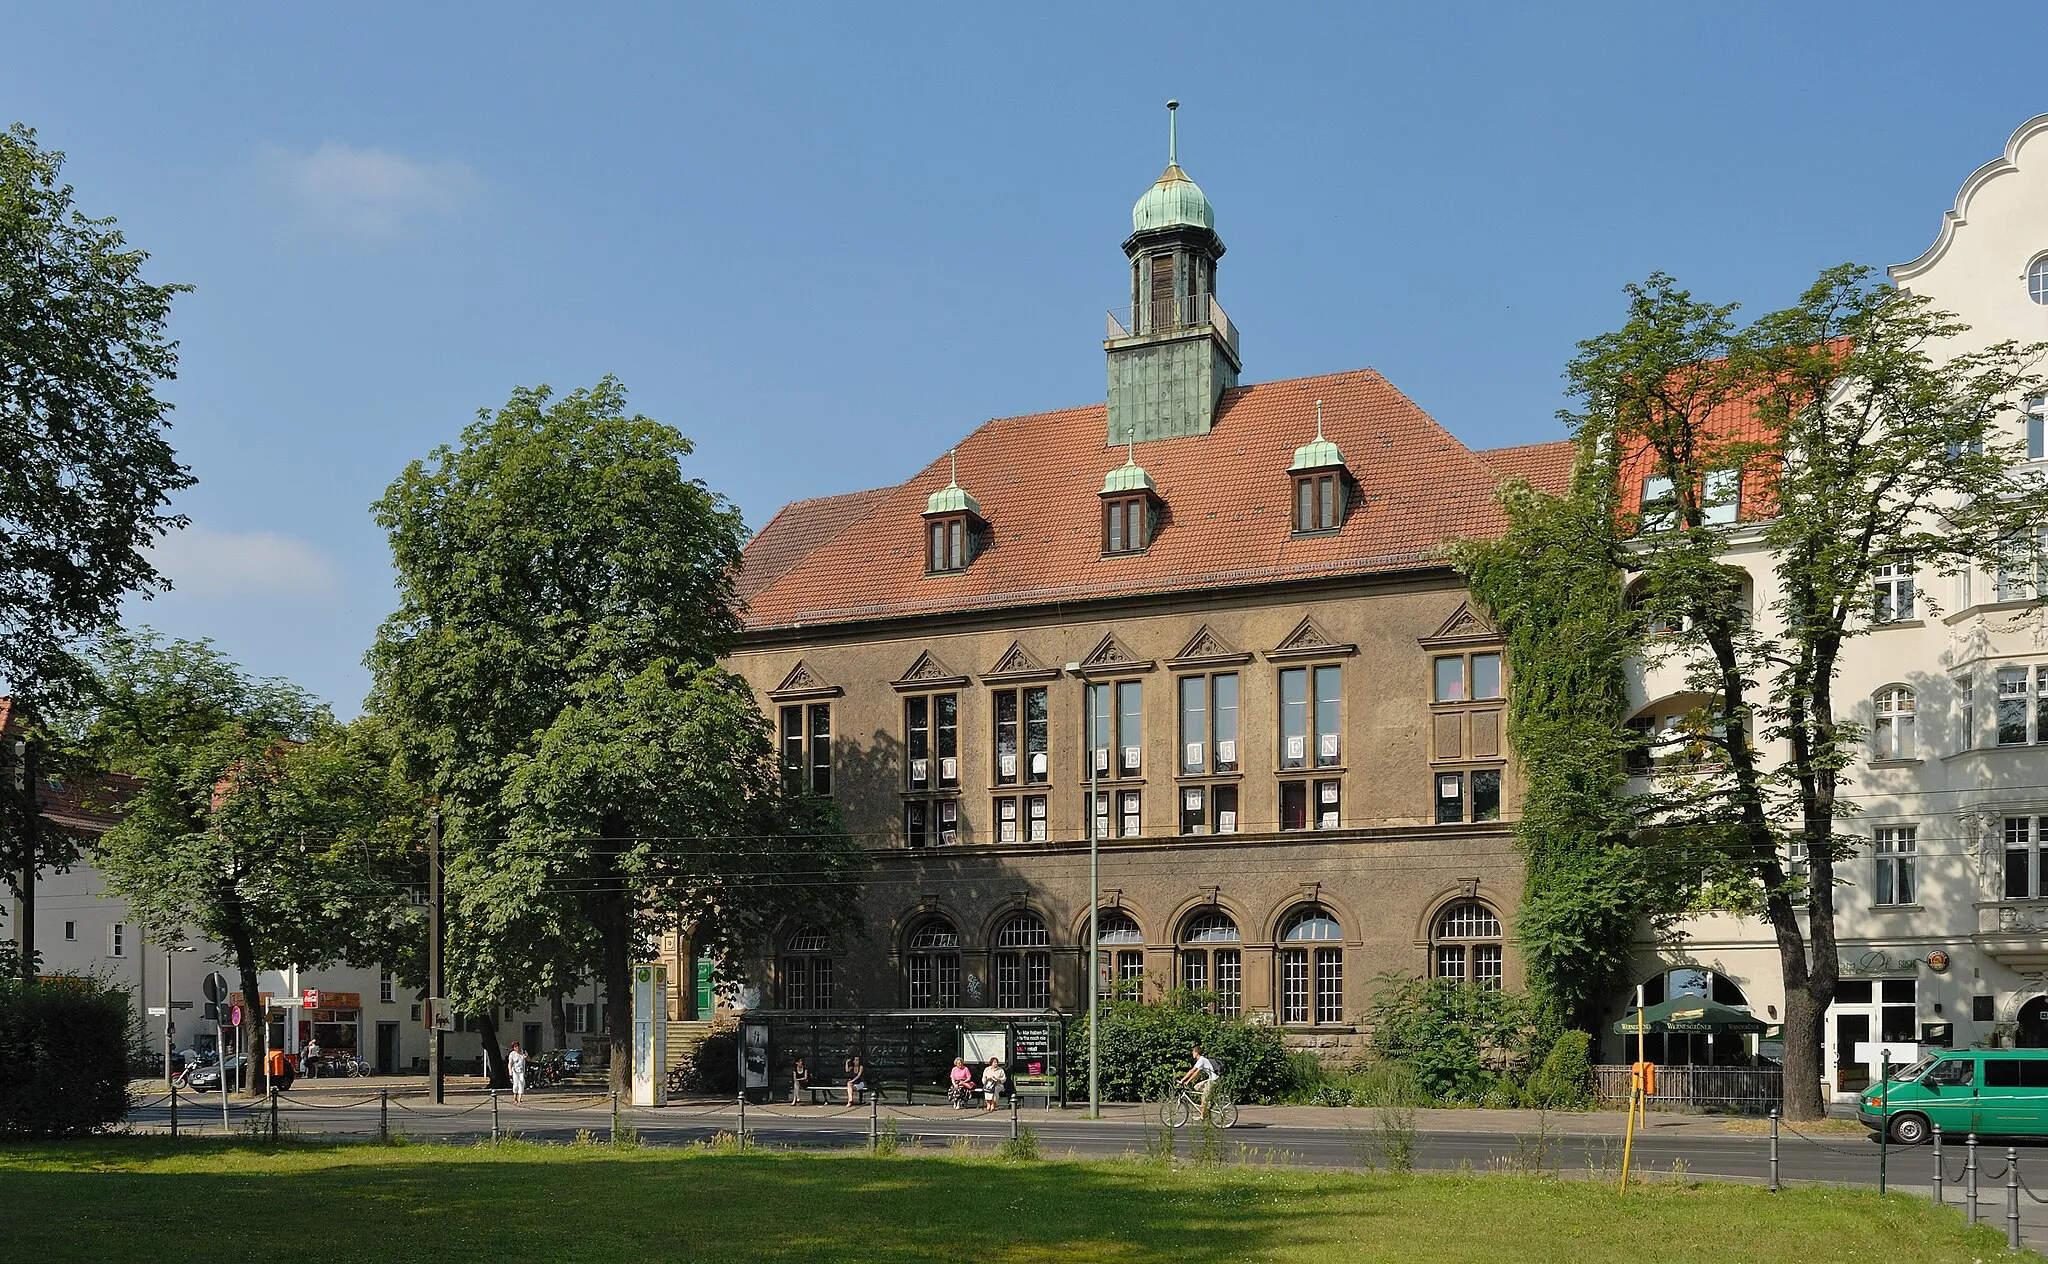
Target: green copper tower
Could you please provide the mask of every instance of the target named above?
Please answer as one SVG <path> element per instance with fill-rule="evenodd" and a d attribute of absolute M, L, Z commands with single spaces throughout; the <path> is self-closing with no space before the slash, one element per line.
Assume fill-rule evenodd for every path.
<path fill-rule="evenodd" d="M 1209 433 L 1222 392 L 1237 384 L 1241 363 L 1236 331 L 1215 299 L 1216 265 L 1226 248 L 1214 228 L 1214 208 L 1177 162 L 1176 101 L 1169 101 L 1169 165 L 1133 208 L 1133 232 L 1122 245 L 1131 267 L 1131 306 L 1110 314 L 1105 342 L 1108 364 L 1108 419 L 1105 446 Z"/>

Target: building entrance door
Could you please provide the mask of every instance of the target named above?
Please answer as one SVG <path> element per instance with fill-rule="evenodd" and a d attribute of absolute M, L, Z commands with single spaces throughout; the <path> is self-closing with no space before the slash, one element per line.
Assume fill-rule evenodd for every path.
<path fill-rule="evenodd" d="M 376 1026 L 375 1068 L 379 1075 L 395 1074 L 398 1058 L 399 1023 L 379 1021 Z"/>
<path fill-rule="evenodd" d="M 695 960 L 695 982 L 694 1011 L 691 1017 L 698 1020 L 708 1020 L 713 1017 L 715 1003 L 713 987 L 713 960 L 707 955 L 700 955 Z"/>
<path fill-rule="evenodd" d="M 2048 1048 L 2048 997 L 2038 997 L 2026 1004 L 2017 1015 L 2016 1046 L 2022 1048 Z"/>
<path fill-rule="evenodd" d="M 1836 1013 L 1834 1017 L 1834 1046 L 1835 1092 L 1839 1094 L 1855 1093 L 1866 1087 L 1870 1079 L 1867 1067 L 1855 1058 L 1857 1048 L 1871 1039 L 1871 1016 L 1866 1012 Z"/>
<path fill-rule="evenodd" d="M 543 1024 L 538 1022 L 528 1022 L 523 1024 L 522 1048 L 531 1054 L 539 1052 L 542 1048 L 543 1034 Z"/>

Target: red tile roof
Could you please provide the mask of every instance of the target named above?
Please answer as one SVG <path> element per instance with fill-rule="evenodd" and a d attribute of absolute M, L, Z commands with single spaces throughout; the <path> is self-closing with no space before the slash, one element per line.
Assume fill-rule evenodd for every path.
<path fill-rule="evenodd" d="M 58 826 L 79 832 L 95 834 L 103 833 L 117 823 L 121 806 L 138 793 L 142 783 L 134 777 L 110 773 L 75 779 L 47 778 L 37 787 L 37 802 L 41 815 Z M 4 735 L 14 717 L 15 706 L 11 697 L 0 695 L 0 735 Z"/>
<path fill-rule="evenodd" d="M 860 519 L 893 488 L 883 488 L 796 501 L 784 506 L 746 545 L 735 589 L 744 601 L 767 588 L 817 548 Z"/>
<path fill-rule="evenodd" d="M 1483 450 L 1475 454 L 1487 465 L 1498 472 L 1503 478 L 1521 478 L 1540 491 L 1561 496 L 1568 488 L 1576 449 L 1570 439 L 1551 442 Z"/>
<path fill-rule="evenodd" d="M 1104 405 L 988 421 L 958 445 L 959 481 L 980 502 L 993 542 L 963 573 L 926 575 L 922 514 L 927 496 L 947 483 L 950 468 L 944 456 L 899 486 L 792 505 L 747 546 L 746 569 L 772 578 L 750 592 L 749 631 L 1102 597 L 1161 593 L 1393 571 L 1438 565 L 1446 543 L 1498 531 L 1505 523 L 1493 497 L 1503 471 L 1484 462 L 1374 371 L 1360 371 L 1238 387 L 1225 393 L 1211 434 L 1143 443 L 1136 453 L 1166 504 L 1166 520 L 1143 555 L 1102 557 L 1098 493 L 1106 471 L 1122 463 L 1124 449 L 1107 445 Z M 1326 435 L 1341 447 L 1361 495 L 1338 533 L 1298 539 L 1291 536 L 1289 467 L 1295 447 L 1314 438 L 1316 400 L 1323 400 Z M 1548 471 L 1555 457 L 1521 462 Z"/>

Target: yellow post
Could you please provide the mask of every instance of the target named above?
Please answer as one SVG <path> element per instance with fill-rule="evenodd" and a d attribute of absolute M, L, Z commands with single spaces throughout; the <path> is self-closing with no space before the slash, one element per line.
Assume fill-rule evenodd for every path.
<path fill-rule="evenodd" d="M 1631 1066 L 1630 1094 L 1625 1136 L 1624 1152 L 1618 1193 L 1626 1193 L 1632 1151 L 1632 1143 L 1639 1107 L 1647 1109 L 1643 1098 L 1644 1088 L 1642 1068 L 1646 1060 L 1645 1035 L 1642 988 L 1637 988 L 1638 1027 L 1638 1056 Z"/>

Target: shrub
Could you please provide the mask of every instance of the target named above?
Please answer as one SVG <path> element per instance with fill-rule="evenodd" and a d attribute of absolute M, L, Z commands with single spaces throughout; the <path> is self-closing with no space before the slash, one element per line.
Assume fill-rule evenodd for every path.
<path fill-rule="evenodd" d="M 1590 1034 L 1582 1031 L 1566 1031 L 1555 1040 L 1539 1068 L 1529 1077 L 1525 1093 L 1527 1104 L 1544 1109 L 1584 1109 L 1590 1105 L 1593 1093 Z"/>
<path fill-rule="evenodd" d="M 1276 1102 L 1297 1089 L 1297 1064 L 1291 1062 L 1279 1029 L 1216 1016 L 1203 1007 L 1201 995 L 1177 991 L 1158 1003 L 1115 1001 L 1101 1007 L 1099 1040 L 1101 1061 L 1100 1090 L 1107 1101 L 1146 1101 L 1164 1098 L 1172 1083 L 1189 1065 L 1191 1047 L 1198 1045 L 1219 1063 L 1225 1082 L 1239 1103 Z M 1085 1012 L 1071 1021 L 1068 1032 L 1069 1093 L 1087 1093 L 1087 1017 Z"/>
<path fill-rule="evenodd" d="M 95 1132 L 124 1120 L 128 1110 L 126 1062 L 130 1007 L 126 993 L 86 979 L 66 979 L 36 983 L 0 983 L 0 1112 L 0 1136 L 61 1137 Z"/>
<path fill-rule="evenodd" d="M 1525 999 L 1504 991 L 1483 989 L 1447 980 L 1385 976 L 1367 1011 L 1377 1057 L 1407 1065 L 1427 1098 L 1483 1104 L 1502 1076 L 1528 1064 L 1534 1043 L 1544 1034 L 1532 1019 Z"/>
<path fill-rule="evenodd" d="M 737 1030 L 722 1030 L 707 1034 L 690 1053 L 682 1088 L 684 1092 L 729 1097 L 736 1095 L 738 1090 L 738 1066 L 739 1036 Z"/>

